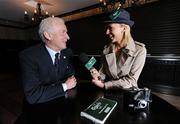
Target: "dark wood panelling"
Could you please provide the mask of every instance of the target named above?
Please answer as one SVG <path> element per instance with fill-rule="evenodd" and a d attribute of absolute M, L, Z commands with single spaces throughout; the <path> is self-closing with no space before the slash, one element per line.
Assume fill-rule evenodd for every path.
<path fill-rule="evenodd" d="M 165 0 L 167 1 L 162 1 L 144 5 L 144 6 L 137 8 L 130 9 L 132 16 L 136 23 L 133 28 L 133 34 L 134 38 L 145 43 L 147 47 L 148 51 L 149 54 L 154 55 L 171 54 L 176 55 L 180 55 L 180 50 L 179 52 L 180 46 L 180 29 L 179 31 L 180 25 L 180 10 L 179 5 L 180 7 L 180 1 L 170 0 Z"/>
<path fill-rule="evenodd" d="M 141 76 L 139 82 L 143 86 L 147 86 L 157 91 L 173 94 L 178 94 L 179 96 L 180 87 L 179 83 L 180 79 L 179 75 L 180 69 L 180 60 L 175 60 L 171 59 L 171 61 L 165 61 L 171 57 L 179 58 L 180 54 L 180 29 L 179 31 L 180 25 L 180 1 L 176 0 L 160 0 L 162 1 L 152 3 L 137 7 L 127 8 L 127 10 L 132 14 L 132 20 L 134 20 L 135 24 L 132 28 L 132 34 L 135 40 L 139 41 L 145 44 L 147 49 L 148 57 L 146 63 Z M 71 38 L 69 45 L 73 49 L 75 54 L 78 54 L 83 51 L 89 54 L 93 54 L 100 55 L 103 47 L 107 42 L 105 35 L 103 21 L 108 14 L 103 14 L 73 21 L 67 23 L 69 29 L 69 33 Z M 78 72 L 80 77 L 85 77 L 86 79 L 90 79 L 90 77 L 84 76 L 89 73 L 86 70 Z M 162 56 L 166 59 L 161 59 Z M 156 59 L 152 58 L 154 55 Z"/>
<path fill-rule="evenodd" d="M 161 0 L 163 1 L 155 2 L 150 4 L 146 4 L 142 6 L 138 7 L 127 8 L 127 9 L 131 14 L 131 18 L 135 21 L 135 25 L 132 28 L 132 34 L 135 40 L 145 43 L 148 51 L 148 54 L 155 55 L 169 54 L 174 55 L 180 55 L 180 29 L 179 31 L 180 25 L 180 1 L 176 0 Z M 98 15 L 85 18 L 74 21 L 68 22 L 67 25 L 69 30 L 69 34 L 71 38 L 69 44 L 70 48 L 71 46 L 76 54 L 82 51 L 85 51 L 90 54 L 100 54 L 101 51 L 103 47 L 107 42 L 105 35 L 104 25 L 103 22 L 107 15 L 108 14 L 100 14 L 102 15 Z"/>

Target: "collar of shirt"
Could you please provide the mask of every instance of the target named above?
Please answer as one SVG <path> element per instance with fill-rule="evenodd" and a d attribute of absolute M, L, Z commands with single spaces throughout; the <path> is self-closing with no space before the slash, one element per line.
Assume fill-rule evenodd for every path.
<path fill-rule="evenodd" d="M 47 46 L 45 46 L 51 57 L 53 63 L 54 65 L 55 59 L 55 54 L 58 53 Z M 60 54 L 60 51 L 59 52 Z"/>

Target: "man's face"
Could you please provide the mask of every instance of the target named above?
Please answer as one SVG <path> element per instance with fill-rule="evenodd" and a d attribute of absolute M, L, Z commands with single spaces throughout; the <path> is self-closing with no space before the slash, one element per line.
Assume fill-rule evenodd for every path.
<path fill-rule="evenodd" d="M 54 30 L 52 30 L 54 31 L 50 33 L 51 37 L 50 41 L 48 42 L 48 46 L 49 46 L 55 50 L 55 51 L 59 51 L 66 48 L 67 47 L 66 44 L 69 39 L 70 39 L 67 33 L 67 29 L 64 23 L 62 22 L 57 22 L 52 25 Z"/>
<path fill-rule="evenodd" d="M 116 42 L 120 43 L 123 37 L 125 28 L 124 27 L 123 25 L 117 23 L 113 23 L 108 25 L 107 24 L 106 34 L 111 40 L 112 43 L 116 43 Z"/>

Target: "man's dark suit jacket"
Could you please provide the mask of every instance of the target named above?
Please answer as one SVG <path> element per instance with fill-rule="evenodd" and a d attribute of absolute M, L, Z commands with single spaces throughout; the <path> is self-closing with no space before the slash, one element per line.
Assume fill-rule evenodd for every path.
<path fill-rule="evenodd" d="M 65 95 L 62 85 L 69 76 L 74 75 L 75 71 L 72 65 L 72 53 L 71 49 L 65 49 L 61 51 L 59 69 L 60 70 L 58 73 L 55 71 L 55 67 L 50 56 L 50 55 L 45 46 L 44 43 L 42 43 L 27 49 L 21 52 L 19 55 L 22 73 L 22 81 L 26 100 L 31 104 L 41 103 L 46 102 Z"/>

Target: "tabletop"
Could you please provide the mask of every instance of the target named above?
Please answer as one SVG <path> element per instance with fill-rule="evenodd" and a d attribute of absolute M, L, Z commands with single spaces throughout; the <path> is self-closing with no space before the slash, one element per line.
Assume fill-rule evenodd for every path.
<path fill-rule="evenodd" d="M 166 124 L 174 124 L 178 123 L 180 117 L 180 113 L 177 109 L 167 102 L 153 94 L 152 95 L 152 101 L 147 109 L 135 111 L 127 107 L 124 101 L 126 99 L 123 91 L 121 90 L 103 90 L 97 87 L 91 83 L 80 83 L 73 89 L 68 91 L 66 97 L 62 97 L 52 101 L 46 103 L 34 105 L 30 105 L 26 103 L 24 105 L 22 114 L 19 117 L 15 123 L 16 124 L 91 124 L 92 122 L 80 116 L 80 112 L 87 108 L 90 104 L 94 102 L 97 98 L 102 97 L 108 98 L 114 100 L 116 100 L 118 103 L 116 107 L 108 118 L 105 122 L 105 124 L 161 124 L 159 123 Z"/>

